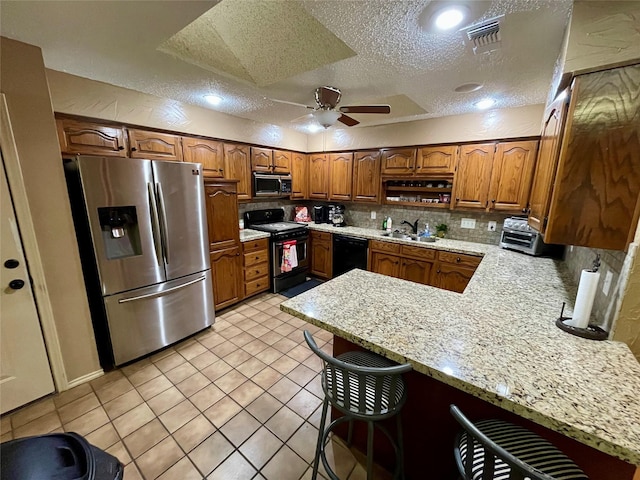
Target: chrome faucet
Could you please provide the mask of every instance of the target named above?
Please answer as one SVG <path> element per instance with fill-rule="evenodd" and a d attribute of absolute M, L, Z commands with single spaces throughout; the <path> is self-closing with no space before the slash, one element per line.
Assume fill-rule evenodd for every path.
<path fill-rule="evenodd" d="M 412 229 L 413 234 L 416 234 L 417 236 L 418 230 L 418 225 L 419 219 L 417 219 L 413 224 L 405 220 L 400 225 L 405 224 L 409 225 Z"/>

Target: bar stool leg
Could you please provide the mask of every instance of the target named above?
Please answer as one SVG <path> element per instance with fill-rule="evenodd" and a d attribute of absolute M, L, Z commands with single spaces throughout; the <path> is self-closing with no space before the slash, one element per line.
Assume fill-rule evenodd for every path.
<path fill-rule="evenodd" d="M 400 480 L 404 480 L 404 457 L 403 436 L 402 429 L 401 416 L 399 412 L 396 416 L 397 428 L 397 441 L 398 449 L 396 461 L 398 462 L 398 477 Z"/>
<path fill-rule="evenodd" d="M 351 447 L 352 441 L 353 425 L 353 421 L 351 418 L 349 421 L 348 435 L 347 440 L 347 446 L 350 447 Z"/>
<path fill-rule="evenodd" d="M 367 447 L 367 480 L 373 480 L 373 451 L 374 429 L 374 423 L 371 421 L 367 421 L 368 426 Z"/>
<path fill-rule="evenodd" d="M 327 397 L 324 398 L 323 404 L 321 420 L 320 424 L 317 444 L 313 468 L 312 476 L 312 480 L 316 480 L 318 473 L 320 458 L 321 449 L 323 448 L 322 441 L 323 443 L 323 438 L 329 401 Z"/>

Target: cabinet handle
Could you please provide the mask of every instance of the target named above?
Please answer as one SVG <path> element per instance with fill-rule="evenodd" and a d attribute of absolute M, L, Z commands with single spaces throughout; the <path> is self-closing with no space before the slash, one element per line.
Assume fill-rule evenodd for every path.
<path fill-rule="evenodd" d="M 461 258 L 459 257 L 458 258 L 457 256 L 456 261 L 458 264 L 461 260 Z"/>
<path fill-rule="evenodd" d="M 223 169 L 218 169 L 220 170 L 218 171 L 222 173 L 223 171 Z"/>
<path fill-rule="evenodd" d="M 258 256 L 256 256 L 255 259 L 257 260 L 261 257 Z"/>
<path fill-rule="evenodd" d="M 459 202 L 461 200 L 458 198 L 456 198 L 456 202 Z"/>
<path fill-rule="evenodd" d="M 494 199 L 492 199 L 492 203 L 495 203 L 497 201 Z"/>
<path fill-rule="evenodd" d="M 120 146 L 119 145 L 118 150 L 124 150 L 124 146 Z"/>
<path fill-rule="evenodd" d="M 133 151 L 137 151 L 137 148 L 136 147 L 132 147 L 131 149 L 132 153 Z"/>
<path fill-rule="evenodd" d="M 438 274 L 442 273 L 440 272 L 442 271 L 438 269 L 436 272 Z"/>
<path fill-rule="evenodd" d="M 255 270 L 255 273 L 258 274 L 261 272 L 259 270 Z"/>
<path fill-rule="evenodd" d="M 523 208 L 522 211 L 522 213 L 527 213 L 527 209 L 525 208 Z"/>
<path fill-rule="evenodd" d="M 236 253 L 236 256 L 239 256 L 240 254 L 241 253 Z"/>

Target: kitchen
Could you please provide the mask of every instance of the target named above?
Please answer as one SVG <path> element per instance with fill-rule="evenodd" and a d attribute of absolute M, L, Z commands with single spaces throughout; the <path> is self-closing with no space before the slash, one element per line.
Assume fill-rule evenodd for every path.
<path fill-rule="evenodd" d="M 494 123 L 490 133 L 478 133 L 479 125 L 488 115 L 475 113 L 422 121 L 401 130 L 382 127 L 358 128 L 361 132 L 355 140 L 359 146 L 342 144 L 330 132 L 309 136 L 268 127 L 252 138 L 240 137 L 238 131 L 257 132 L 259 125 L 187 105 L 171 102 L 48 69 L 46 76 L 55 111 L 118 123 L 228 140 L 237 143 L 247 143 L 304 152 L 352 150 L 364 146 L 375 149 L 388 146 L 425 145 L 513 138 L 535 137 L 539 135 L 543 107 L 533 106 L 490 111 Z M 61 369 L 70 380 L 75 380 L 98 370 L 97 357 L 89 344 L 80 339 L 92 337 L 88 311 L 74 285 L 81 285 L 78 262 L 69 253 L 57 254 L 52 252 L 67 252 L 69 244 L 75 241 L 69 218 L 59 214 L 43 215 L 57 204 L 59 209 L 64 210 L 66 187 L 60 181 L 60 172 L 37 161 L 30 167 L 25 164 L 25 181 L 30 189 L 29 199 L 37 228 L 43 232 L 64 230 L 69 233 L 62 237 L 49 240 L 50 244 L 41 246 L 48 273 L 63 272 L 68 289 L 61 290 L 66 284 L 56 285 L 50 279 L 46 284 L 50 290 L 58 333 L 62 348 Z M 379 214 L 374 226 L 379 227 L 384 216 L 392 216 L 395 225 L 404 219 L 413 222 L 416 218 L 433 223 L 432 214 L 409 215 L 395 212 L 387 205 L 369 209 L 356 203 L 347 205 L 347 213 L 369 218 L 371 209 Z M 478 224 L 472 232 L 477 235 L 494 235 L 494 244 L 498 234 L 486 231 L 486 222 L 495 221 L 500 225 L 505 216 L 483 214 L 476 217 Z M 19 132 L 13 113 L 12 120 L 19 148 L 43 148 L 39 145 L 28 145 L 28 134 Z M 620 271 L 628 256 L 607 253 L 602 258 Z M 50 158 L 53 151 L 60 151 L 58 139 L 48 133 L 49 148 L 38 157 Z M 279 202 L 240 204 L 240 214 L 251 205 L 251 209 L 275 207 Z M 454 229 L 466 215 L 451 211 L 456 220 L 443 219 L 452 229 L 450 236 L 454 239 Z M 580 254 L 580 269 L 591 262 L 592 256 L 576 247 L 574 251 Z M 171 122 L 179 122 L 185 118 L 192 119 L 185 128 L 172 127 Z M 609 302 L 605 302 L 599 311 L 611 315 Z M 43 198 L 33 198 L 36 190 L 50 193 Z M 600 64 L 607 65 L 625 59 L 614 57 Z M 30 74 L 31 82 L 44 77 L 45 71 L 36 75 Z M 29 55 L 23 53 L 17 64 L 24 64 Z M 207 127 L 194 126 L 195 119 L 201 119 Z M 288 136 L 289 140 L 278 143 L 278 135 Z M 156 108 L 164 114 L 148 117 Z M 3 50 L 3 63 L 12 57 Z M 11 85 L 4 72 L 2 85 Z M 113 109 L 115 105 L 126 106 L 125 111 Z M 619 298 L 623 306 L 630 298 Z M 631 337 L 634 331 L 632 326 L 627 328 Z M 570 70 L 580 70 L 579 64 Z M 460 136 L 459 131 L 471 133 Z M 35 58 L 34 65 L 42 64 Z M 37 87 L 24 83 L 31 89 Z M 371 226 L 375 222 L 367 218 Z M 61 305 L 63 298 L 67 305 Z"/>

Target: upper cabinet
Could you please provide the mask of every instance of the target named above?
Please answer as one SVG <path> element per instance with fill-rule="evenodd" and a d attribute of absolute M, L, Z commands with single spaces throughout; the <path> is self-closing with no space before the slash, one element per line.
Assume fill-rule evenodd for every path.
<path fill-rule="evenodd" d="M 495 143 L 486 143 L 482 144 L 467 145 L 461 146 L 457 169 L 454 180 L 453 194 L 453 208 L 463 208 L 486 209 L 488 206 L 488 196 L 495 149 Z"/>
<path fill-rule="evenodd" d="M 250 147 L 246 145 L 228 143 L 224 143 L 224 162 L 225 178 L 238 180 L 237 189 L 237 196 L 238 200 L 251 200 L 251 170 Z"/>
<path fill-rule="evenodd" d="M 416 159 L 416 148 L 393 148 L 389 149 L 381 149 L 382 159 L 382 166 L 381 173 L 384 175 L 412 175 L 414 171 Z"/>
<path fill-rule="evenodd" d="M 356 202 L 379 203 L 381 186 L 380 181 L 380 162 L 381 156 L 380 151 L 359 152 L 355 152 L 353 160 L 353 176 L 352 199 Z"/>
<path fill-rule="evenodd" d="M 295 152 L 291 154 L 291 166 L 292 186 L 291 199 L 308 199 L 308 159 L 306 154 Z"/>
<path fill-rule="evenodd" d="M 273 162 L 272 167 L 273 173 L 283 174 L 287 174 L 291 173 L 291 165 L 292 153 L 288 151 L 274 150 L 273 153 Z"/>
<path fill-rule="evenodd" d="M 446 145 L 445 146 L 429 147 L 423 147 L 418 150 L 415 171 L 416 175 L 447 174 L 453 174 L 455 170 L 459 145 Z"/>
<path fill-rule="evenodd" d="M 309 154 L 309 198 L 310 199 L 328 200 L 329 181 L 328 154 L 322 154 Z"/>
<path fill-rule="evenodd" d="M 492 169 L 489 196 L 489 209 L 502 212 L 525 213 L 527 206 L 538 146 L 538 141 L 523 141 L 521 142 L 504 142 L 497 145 Z"/>
<path fill-rule="evenodd" d="M 156 160 L 179 161 L 183 161 L 182 142 L 180 136 L 155 132 L 133 129 L 128 129 L 128 133 L 130 146 L 130 158 L 136 158 Z"/>
<path fill-rule="evenodd" d="M 93 123 L 64 118 L 57 118 L 56 122 L 61 150 L 62 153 L 73 154 L 84 154 L 93 155 L 127 157 L 128 153 L 124 128 L 120 127 L 114 127 Z"/>
<path fill-rule="evenodd" d="M 329 200 L 351 201 L 352 192 L 353 153 L 328 154 L 329 164 Z"/>
<path fill-rule="evenodd" d="M 183 137 L 182 140 L 184 159 L 185 162 L 201 163 L 203 168 L 203 176 L 211 178 L 224 178 L 224 158 L 223 143 L 217 141 L 187 137 Z"/>
<path fill-rule="evenodd" d="M 288 174 L 291 172 L 291 152 L 257 147 L 251 147 L 251 168 L 253 172 Z"/>
<path fill-rule="evenodd" d="M 544 238 L 546 242 L 619 250 L 625 250 L 635 233 L 638 220 L 637 207 L 640 185 L 640 63 L 630 66 L 601 71 L 577 76 L 574 80 L 565 130 L 562 140 L 559 159 Z"/>

